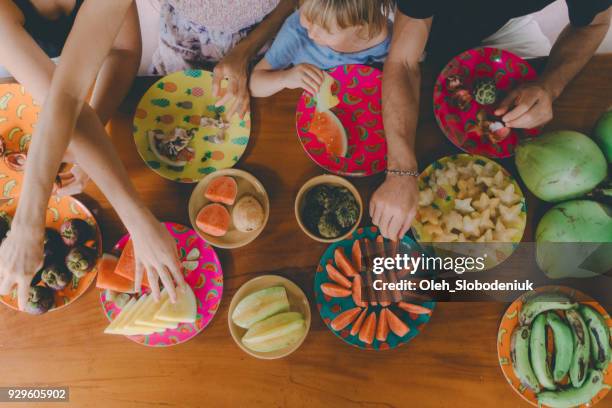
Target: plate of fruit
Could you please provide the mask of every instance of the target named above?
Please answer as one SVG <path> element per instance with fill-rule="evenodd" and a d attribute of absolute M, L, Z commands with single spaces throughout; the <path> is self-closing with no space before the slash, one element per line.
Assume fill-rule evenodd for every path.
<path fill-rule="evenodd" d="M 386 169 L 387 146 L 384 132 L 382 116 L 382 72 L 375 68 L 362 65 L 347 65 L 334 68 L 325 73 L 325 79 L 317 95 L 312 95 L 305 90 L 298 103 L 296 115 L 297 132 L 304 149 L 312 160 L 327 171 L 344 176 L 367 176 L 382 172 Z"/>
<path fill-rule="evenodd" d="M 311 322 L 310 306 L 307 298 L 303 291 L 293 282 L 283 277 L 274 275 L 265 275 L 253 279 L 241 286 L 232 299 L 228 314 L 228 322 L 231 335 L 239 347 L 248 354 L 261 359 L 276 359 L 284 357 L 292 353 L 299 348 L 307 336 Z"/>
<path fill-rule="evenodd" d="M 152 85 L 142 98 L 135 112 L 133 128 L 134 139 L 140 156 L 150 168 L 163 177 L 177 182 L 194 183 L 216 170 L 233 167 L 243 154 L 249 141 L 251 124 L 249 113 L 243 119 L 236 115 L 230 118 L 225 116 L 225 106 L 216 106 L 217 99 L 212 93 L 212 72 L 199 70 L 187 70 L 174 73 L 162 78 Z"/>
<path fill-rule="evenodd" d="M 98 225 L 92 214 L 81 202 L 69 196 L 63 197 L 52 197 L 48 203 L 44 241 L 44 265 L 35 275 L 32 282 L 25 312 L 37 315 L 66 307 L 80 297 L 89 287 L 95 279 L 98 271 L 97 265 L 102 241 Z M 17 209 L 17 199 L 11 199 L 0 207 L 0 233 L 3 239 L 9 231 L 12 219 Z M 0 297 L 0 302 L 14 309 L 19 309 L 15 289 L 10 295 Z"/>
<path fill-rule="evenodd" d="M 205 240 L 216 247 L 225 248 L 237 248 L 248 244 L 259 236 L 267 223 L 269 216 L 269 199 L 266 191 L 262 183 L 249 173 L 239 169 L 224 169 L 209 175 L 200 181 L 192 193 L 189 203 L 189 214 L 192 225 L 198 234 Z"/>
<path fill-rule="evenodd" d="M 105 330 L 105 334 L 126 336 L 132 341 L 149 347 L 167 347 L 184 343 L 199 334 L 211 321 L 219 307 L 223 290 L 223 276 L 220 262 L 213 248 L 196 234 L 192 229 L 175 223 L 164 223 L 167 229 L 176 241 L 185 280 L 187 284 L 184 288 L 177 288 L 177 299 L 175 303 L 170 302 L 167 292 L 162 290 L 160 302 L 156 302 L 150 292 L 147 277 L 143 278 L 143 290 L 138 292 L 134 291 L 135 262 L 133 244 L 127 234 L 116 245 L 112 254 L 105 254 L 101 263 L 97 286 L 101 290 L 100 299 L 104 312 L 110 323 Z"/>
<path fill-rule="evenodd" d="M 523 83 L 533 81 L 537 78 L 537 74 L 528 62 L 507 51 L 488 47 L 482 47 L 466 51 L 452 59 L 441 72 L 435 85 L 433 98 L 434 114 L 441 129 L 450 141 L 461 149 L 469 153 L 482 155 L 493 158 L 504 158 L 512 156 L 519 139 L 538 136 L 540 129 L 523 129 L 507 128 L 503 120 L 494 113 L 504 98 L 513 90 Z"/>
<path fill-rule="evenodd" d="M 611 357 L 610 332 L 612 321 L 607 311 L 597 302 L 584 293 L 567 287 L 546 286 L 524 294 L 511 304 L 502 318 L 498 332 L 497 347 L 500 366 L 509 384 L 525 400 L 535 406 L 555 408 L 566 407 L 591 407 L 604 398 L 612 386 L 612 371 L 609 367 Z"/>
<path fill-rule="evenodd" d="M 418 246 L 407 235 L 399 244 L 384 240 L 375 227 L 357 229 L 352 238 L 330 245 L 322 257 L 315 275 L 314 288 L 317 307 L 324 322 L 333 333 L 347 343 L 362 349 L 384 350 L 395 348 L 406 343 L 419 334 L 430 319 L 436 303 L 416 292 L 395 290 L 379 291 L 374 290 L 373 280 L 378 279 L 389 282 L 395 282 L 410 278 L 410 270 L 388 270 L 379 275 L 375 275 L 372 268 L 374 257 L 394 257 L 399 254 L 420 254 Z"/>
<path fill-rule="evenodd" d="M 419 195 L 418 209 L 412 228 L 413 234 L 419 243 L 438 252 L 447 249 L 473 256 L 482 256 L 487 253 L 486 266 L 490 268 L 504 261 L 515 249 L 517 243 L 521 241 L 526 225 L 527 214 L 525 198 L 516 180 L 500 165 L 490 159 L 480 156 L 465 154 L 457 154 L 436 160 L 422 172 L 418 179 Z M 474 243 L 480 245 L 457 245 L 461 243 Z"/>

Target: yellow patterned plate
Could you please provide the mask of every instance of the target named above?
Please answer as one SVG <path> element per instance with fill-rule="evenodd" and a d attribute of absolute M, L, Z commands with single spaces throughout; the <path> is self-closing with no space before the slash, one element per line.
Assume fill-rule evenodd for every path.
<path fill-rule="evenodd" d="M 151 87 L 142 98 L 135 113 L 133 132 L 137 150 L 147 165 L 164 178 L 183 183 L 195 183 L 207 175 L 217 170 L 233 167 L 244 153 L 250 137 L 250 116 L 241 119 L 236 115 L 229 119 L 224 117 L 225 107 L 215 107 L 216 98 L 212 93 L 212 72 L 199 70 L 185 70 L 162 78 Z M 166 133 L 174 131 L 179 126 L 186 130 L 195 129 L 195 135 L 189 146 L 195 153 L 194 158 L 185 165 L 176 167 L 161 161 L 151 148 L 147 132 L 151 130 L 161 130 Z M 230 124 L 225 133 L 225 140 L 220 143 L 214 143 L 216 130 L 211 127 L 200 127 L 202 117 L 216 119 L 218 115 Z"/>

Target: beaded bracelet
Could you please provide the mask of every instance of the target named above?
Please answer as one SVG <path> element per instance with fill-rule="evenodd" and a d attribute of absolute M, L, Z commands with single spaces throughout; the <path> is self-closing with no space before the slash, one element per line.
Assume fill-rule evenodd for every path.
<path fill-rule="evenodd" d="M 414 170 L 403 170 L 391 169 L 387 169 L 386 172 L 387 174 L 400 176 L 404 176 L 419 177 L 420 173 L 418 171 Z"/>

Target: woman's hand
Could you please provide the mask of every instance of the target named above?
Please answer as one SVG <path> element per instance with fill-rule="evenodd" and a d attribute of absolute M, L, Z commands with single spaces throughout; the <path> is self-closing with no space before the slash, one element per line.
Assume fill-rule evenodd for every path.
<path fill-rule="evenodd" d="M 160 297 L 160 279 L 172 302 L 176 301 L 176 287 L 181 287 L 185 285 L 184 277 L 182 273 L 182 268 L 179 258 L 175 240 L 166 229 L 152 214 L 147 211 L 143 218 L 133 224 L 129 230 L 134 247 L 136 267 L 135 280 L 135 288 L 138 292 L 141 288 L 144 275 L 146 274 L 153 296 L 157 301 Z"/>
<path fill-rule="evenodd" d="M 285 71 L 285 87 L 291 89 L 296 89 L 301 88 L 309 92 L 313 95 L 317 94 L 324 80 L 324 75 L 323 71 L 316 67 L 309 64 L 299 64 Z"/>
<path fill-rule="evenodd" d="M 227 104 L 232 101 L 225 115 L 229 120 L 236 112 L 242 120 L 249 110 L 250 102 L 250 95 L 248 87 L 248 59 L 236 47 L 219 62 L 214 69 L 213 86 L 213 93 L 218 99 L 216 106 L 218 107 Z M 223 80 L 227 80 L 228 84 L 226 88 L 222 88 L 221 84 Z"/>
<path fill-rule="evenodd" d="M 8 295 L 16 285 L 19 308 L 21 310 L 25 310 L 29 295 L 29 290 L 32 279 L 38 270 L 42 268 L 44 259 L 43 252 L 44 230 L 39 228 L 24 226 L 20 226 L 13 222 L 10 230 L 0 247 L 0 296 Z"/>

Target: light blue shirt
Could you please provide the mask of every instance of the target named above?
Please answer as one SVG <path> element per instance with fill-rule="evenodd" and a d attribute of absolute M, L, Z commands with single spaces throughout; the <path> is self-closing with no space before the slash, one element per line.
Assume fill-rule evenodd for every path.
<path fill-rule="evenodd" d="M 392 27 L 389 21 L 389 34 L 384 41 L 368 49 L 352 53 L 346 53 L 338 52 L 328 47 L 318 45 L 309 38 L 307 30 L 301 25 L 299 11 L 296 11 L 286 20 L 271 47 L 266 53 L 265 58 L 272 68 L 278 70 L 304 63 L 310 64 L 322 69 L 328 69 L 343 65 L 356 64 L 371 65 L 377 63 L 383 63 L 388 53 L 391 40 Z"/>

